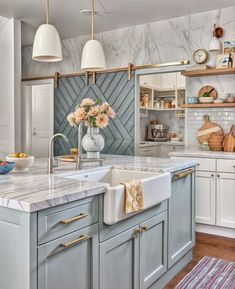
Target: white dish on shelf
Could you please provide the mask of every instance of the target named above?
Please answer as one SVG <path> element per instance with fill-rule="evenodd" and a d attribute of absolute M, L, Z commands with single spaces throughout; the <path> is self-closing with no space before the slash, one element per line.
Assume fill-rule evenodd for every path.
<path fill-rule="evenodd" d="M 231 94 L 228 93 L 224 94 L 218 94 L 218 99 L 222 99 L 223 100 L 227 99 L 230 95 Z"/>
<path fill-rule="evenodd" d="M 214 99 L 213 97 L 200 97 L 199 99 L 200 103 L 213 103 Z"/>
<path fill-rule="evenodd" d="M 222 99 L 216 99 L 215 98 L 214 103 L 220 104 L 218 103 L 223 103 L 225 101 Z"/>

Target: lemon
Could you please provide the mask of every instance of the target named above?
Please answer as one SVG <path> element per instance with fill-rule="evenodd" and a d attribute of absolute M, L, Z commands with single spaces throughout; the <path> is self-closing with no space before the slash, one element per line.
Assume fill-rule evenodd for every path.
<path fill-rule="evenodd" d="M 28 157 L 28 155 L 24 153 L 19 153 L 19 158 L 24 158 Z"/>

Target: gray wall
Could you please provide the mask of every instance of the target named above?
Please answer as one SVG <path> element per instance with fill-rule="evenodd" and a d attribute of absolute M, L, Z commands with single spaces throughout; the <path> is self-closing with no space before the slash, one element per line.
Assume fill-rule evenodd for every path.
<path fill-rule="evenodd" d="M 135 121 L 134 116 L 135 108 L 134 97 L 135 99 L 134 74 L 131 81 L 128 81 L 126 72 L 116 72 L 114 73 L 109 73 L 97 74 L 96 85 L 86 85 L 84 77 L 76 77 L 62 78 L 60 81 L 59 87 L 55 89 L 55 105 L 54 109 L 55 113 L 55 118 L 54 123 L 55 133 L 64 133 L 70 139 L 70 145 L 58 140 L 55 146 L 55 154 L 58 155 L 67 154 L 71 147 L 77 147 L 77 129 L 70 126 L 66 119 L 67 115 L 74 110 L 78 103 L 80 103 L 83 98 L 89 97 L 95 100 L 95 99 L 99 98 L 102 102 L 107 101 L 113 108 L 117 114 L 115 119 L 111 119 L 107 128 L 100 130 L 105 139 L 105 147 L 102 153 L 115 154 L 134 155 L 134 127 Z"/>

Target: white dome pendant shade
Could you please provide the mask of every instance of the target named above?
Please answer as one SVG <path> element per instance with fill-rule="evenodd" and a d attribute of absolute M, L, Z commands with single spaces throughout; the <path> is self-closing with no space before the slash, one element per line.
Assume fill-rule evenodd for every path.
<path fill-rule="evenodd" d="M 49 24 L 49 0 L 47 0 L 47 7 L 46 11 L 47 13 L 46 17 L 47 19 L 47 23 L 40 26 L 37 31 L 35 35 L 33 47 L 33 52 L 32 59 L 36 61 L 43 62 L 58 62 L 62 60 L 62 50 L 60 38 L 58 33 L 56 29 L 53 25 Z"/>
<path fill-rule="evenodd" d="M 94 39 L 94 0 L 92 0 L 92 39 L 86 42 L 86 43 L 83 49 L 82 55 L 81 66 L 81 70 L 86 71 L 98 71 L 102 70 L 106 68 L 106 64 L 104 51 L 102 46 L 100 42 Z"/>
<path fill-rule="evenodd" d="M 88 41 L 87 41 L 83 49 L 82 55 L 81 68 L 81 69 L 85 71 L 98 71 L 106 68 L 105 56 L 104 53 L 103 48 L 99 41 L 92 39 Z"/>

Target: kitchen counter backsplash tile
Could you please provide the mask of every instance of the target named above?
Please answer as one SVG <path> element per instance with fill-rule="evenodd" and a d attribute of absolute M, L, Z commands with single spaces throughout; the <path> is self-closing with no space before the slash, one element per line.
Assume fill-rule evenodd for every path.
<path fill-rule="evenodd" d="M 63 204 L 99 194 L 104 193 L 108 185 L 108 184 L 100 182 L 86 182 L 67 178 L 65 178 L 80 172 L 75 170 L 74 164 L 60 164 L 60 166 L 53 175 L 48 175 L 47 172 L 46 159 L 38 159 L 30 170 L 31 171 L 19 173 L 12 173 L 6 176 L 0 176 L 0 206 L 27 212 L 32 212 Z M 177 160 L 151 158 L 124 156 L 105 155 L 106 160 L 104 163 L 104 167 L 93 167 L 92 171 L 100 169 L 113 167 L 123 169 L 157 172 L 162 171 L 172 172 L 191 167 L 196 165 L 196 162 L 191 160 Z"/>
<path fill-rule="evenodd" d="M 197 136 L 198 130 L 204 123 L 204 121 L 203 116 L 207 114 L 209 115 L 211 121 L 217 123 L 223 128 L 225 134 L 226 133 L 228 132 L 232 124 L 235 124 L 235 109 L 233 108 L 223 108 L 225 109 L 217 108 L 211 108 L 209 109 L 190 109 L 188 110 L 188 114 L 186 119 L 188 131 L 188 136 L 186 141 L 187 141 L 189 147 L 200 147 L 200 145 L 197 139 Z"/>

